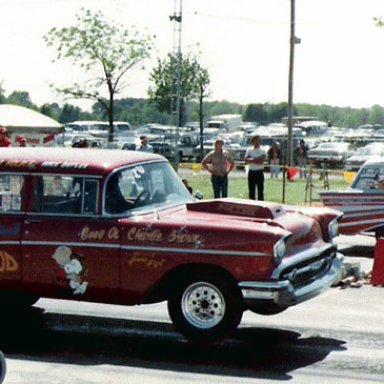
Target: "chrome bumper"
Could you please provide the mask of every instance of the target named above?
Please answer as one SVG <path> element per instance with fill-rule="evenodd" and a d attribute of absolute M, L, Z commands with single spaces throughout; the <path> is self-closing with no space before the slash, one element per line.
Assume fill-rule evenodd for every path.
<path fill-rule="evenodd" d="M 270 305 L 276 307 L 286 308 L 310 299 L 318 295 L 340 280 L 342 272 L 342 266 L 343 254 L 337 253 L 328 269 L 321 274 L 312 279 L 307 282 L 296 287 L 288 280 L 255 282 L 240 282 L 239 285 L 245 302 L 250 310 L 262 306 Z"/>

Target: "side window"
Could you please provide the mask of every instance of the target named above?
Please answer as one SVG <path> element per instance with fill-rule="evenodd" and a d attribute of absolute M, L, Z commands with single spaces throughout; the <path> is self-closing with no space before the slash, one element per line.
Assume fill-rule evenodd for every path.
<path fill-rule="evenodd" d="M 34 187 L 34 191 L 33 212 L 50 213 L 74 214 L 89 213 L 96 213 L 97 204 L 98 186 L 97 180 L 92 180 L 79 176 L 55 175 L 36 176 Z"/>
<path fill-rule="evenodd" d="M 0 175 L 0 212 L 18 212 L 22 210 L 23 184 L 24 186 L 24 176 L 18 175 L 6 175 L 2 174 L 4 175 Z"/>
<path fill-rule="evenodd" d="M 86 178 L 84 185 L 84 191 L 83 212 L 86 213 L 96 214 L 97 210 L 98 196 L 98 181 L 96 180 L 87 180 Z"/>

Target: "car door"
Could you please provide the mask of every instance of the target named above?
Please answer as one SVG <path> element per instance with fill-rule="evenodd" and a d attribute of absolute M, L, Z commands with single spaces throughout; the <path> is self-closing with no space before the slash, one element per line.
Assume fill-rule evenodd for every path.
<path fill-rule="evenodd" d="M 119 232 L 113 221 L 107 221 L 101 220 L 97 213 L 99 194 L 99 179 L 86 176 L 56 175 L 36 175 L 33 181 L 32 203 L 31 211 L 27 213 L 24 223 L 22 237 L 23 282 L 42 296 L 72 298 L 105 302 L 118 299 L 120 283 L 119 262 Z"/>
<path fill-rule="evenodd" d="M 24 197 L 26 175 L 18 174 L 1 173 L 0 176 L 0 287 L 3 289 L 20 289 L 21 275 L 22 268 L 20 254 L 20 236 L 21 226 L 24 216 L 25 195 Z"/>

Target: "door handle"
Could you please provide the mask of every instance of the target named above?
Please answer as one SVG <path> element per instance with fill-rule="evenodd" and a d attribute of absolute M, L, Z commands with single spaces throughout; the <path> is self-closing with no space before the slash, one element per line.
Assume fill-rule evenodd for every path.
<path fill-rule="evenodd" d="M 29 220 L 25 220 L 25 224 L 38 224 L 42 222 L 41 220 L 31 219 L 27 219 Z"/>

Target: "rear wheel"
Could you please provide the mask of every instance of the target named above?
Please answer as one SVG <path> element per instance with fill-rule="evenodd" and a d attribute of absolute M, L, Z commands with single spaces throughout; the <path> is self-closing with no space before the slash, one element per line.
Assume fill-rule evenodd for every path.
<path fill-rule="evenodd" d="M 201 343 L 213 341 L 229 334 L 237 327 L 241 320 L 243 311 L 243 302 L 239 291 L 235 284 L 228 279 L 212 275 L 203 275 L 196 274 L 180 284 L 179 285 L 168 301 L 168 306 L 169 314 L 175 326 L 184 336 L 193 341 Z"/>

